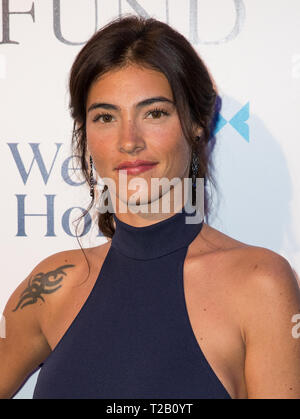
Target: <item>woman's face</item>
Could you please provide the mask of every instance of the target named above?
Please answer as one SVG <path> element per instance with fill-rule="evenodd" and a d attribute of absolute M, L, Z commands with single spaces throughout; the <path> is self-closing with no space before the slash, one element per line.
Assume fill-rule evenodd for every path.
<path fill-rule="evenodd" d="M 101 178 L 108 178 L 115 182 L 116 188 L 116 198 L 127 204 L 130 197 L 138 191 L 139 200 L 134 203 L 145 204 L 155 201 L 165 193 L 168 193 L 168 188 L 151 192 L 151 177 L 160 179 L 164 177 L 168 179 L 188 177 L 191 151 L 182 131 L 180 121 L 173 100 L 172 89 L 163 73 L 134 65 L 130 65 L 122 69 L 114 70 L 105 74 L 93 83 L 88 93 L 86 112 L 86 129 L 88 150 L 92 156 L 96 170 Z M 142 160 L 155 163 L 145 171 L 134 169 L 130 172 L 117 170 L 117 167 L 124 162 L 133 162 L 137 160 Z M 137 178 L 142 178 L 137 189 L 129 189 L 129 182 Z M 120 175 L 124 176 L 119 189 Z"/>

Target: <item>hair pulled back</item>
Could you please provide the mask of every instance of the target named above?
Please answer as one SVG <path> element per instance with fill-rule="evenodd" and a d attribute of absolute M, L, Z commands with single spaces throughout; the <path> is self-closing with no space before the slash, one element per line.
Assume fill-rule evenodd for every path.
<path fill-rule="evenodd" d="M 167 24 L 155 19 L 132 15 L 123 15 L 106 25 L 96 32 L 79 52 L 72 66 L 69 79 L 70 105 L 71 116 L 74 120 L 74 127 L 72 137 L 72 152 L 80 161 L 81 170 L 86 182 L 90 184 L 90 171 L 87 156 L 86 121 L 86 107 L 87 97 L 90 87 L 95 80 L 108 71 L 121 68 L 129 64 L 133 64 L 159 71 L 165 75 L 170 85 L 184 134 L 193 151 L 197 153 L 199 160 L 199 168 L 197 177 L 204 178 L 205 193 L 204 200 L 204 210 L 206 219 L 210 212 L 210 197 L 207 190 L 208 181 L 215 186 L 215 182 L 211 171 L 212 167 L 211 154 L 214 143 L 211 134 L 217 95 L 211 78 L 206 67 L 196 51 L 185 37 Z M 111 212 L 99 213 L 97 222 L 100 230 L 105 237 L 112 238 L 115 231 Z M 195 126 L 203 128 L 200 141 L 195 141 Z M 86 212 L 91 209 L 94 203 L 93 198 Z M 189 177 L 192 175 L 191 167 Z"/>

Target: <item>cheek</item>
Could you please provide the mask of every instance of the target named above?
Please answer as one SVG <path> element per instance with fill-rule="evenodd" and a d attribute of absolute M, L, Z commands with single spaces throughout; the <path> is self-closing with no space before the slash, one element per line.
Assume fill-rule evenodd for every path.
<path fill-rule="evenodd" d="M 188 145 L 185 139 L 180 125 L 178 121 L 176 121 L 169 124 L 164 127 L 160 127 L 156 130 L 153 130 L 148 134 L 149 138 L 152 138 L 152 144 L 156 147 L 163 151 L 168 152 L 175 152 L 179 151 L 184 152 L 188 149 Z"/>
<path fill-rule="evenodd" d="M 87 146 L 93 155 L 94 154 L 93 151 L 94 151 L 98 148 L 101 141 L 100 139 L 99 141 L 99 134 L 98 136 L 96 130 L 89 126 L 87 126 L 86 130 Z"/>
<path fill-rule="evenodd" d="M 177 156 L 176 161 L 177 167 L 180 172 L 184 173 L 187 171 L 190 164 L 190 154 L 191 154 L 189 146 L 186 141 L 184 137 L 183 136 L 181 142 L 178 146 L 175 152 Z"/>
<path fill-rule="evenodd" d="M 172 150 L 170 156 L 173 160 L 175 167 L 176 165 L 176 170 L 182 174 L 188 170 L 188 165 L 189 167 L 191 153 L 190 146 L 184 136 L 181 130 L 177 135 L 176 140 L 172 146 Z"/>
<path fill-rule="evenodd" d="M 170 154 L 170 158 L 172 158 L 178 164 L 185 167 L 190 157 L 190 147 L 181 130 L 174 130 L 174 131 L 170 136 L 167 142 L 168 146 L 168 151 Z"/>
<path fill-rule="evenodd" d="M 108 161 L 110 161 L 109 154 L 110 156 L 110 151 L 107 146 L 107 142 L 103 141 L 103 139 L 99 139 L 99 135 L 98 135 L 90 129 L 89 131 L 88 128 L 86 132 L 87 138 L 87 146 L 88 152 L 90 152 L 93 158 L 94 165 L 98 174 L 102 177 L 106 175 L 107 170 L 106 166 Z"/>
<path fill-rule="evenodd" d="M 107 138 L 103 135 L 100 136 L 98 131 L 95 128 L 87 126 L 86 132 L 87 140 L 87 145 L 88 149 L 92 154 L 95 158 L 100 158 L 106 154 L 109 150 L 109 145 L 110 143 Z"/>

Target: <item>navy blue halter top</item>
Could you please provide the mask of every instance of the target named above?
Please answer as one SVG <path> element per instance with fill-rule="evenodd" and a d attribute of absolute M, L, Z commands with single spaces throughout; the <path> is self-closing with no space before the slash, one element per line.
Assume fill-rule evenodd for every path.
<path fill-rule="evenodd" d="M 123 222 L 114 215 L 116 230 L 96 282 L 89 296 L 65 334 L 43 365 L 38 376 L 33 398 L 98 398 L 102 399 L 167 398 L 230 398 L 230 396 L 208 363 L 198 344 L 190 323 L 185 302 L 183 283 L 183 266 L 189 245 L 201 231 L 203 222 L 186 224 L 186 216 L 190 217 L 194 214 L 188 214 L 183 210 L 162 221 L 143 227 L 134 227 Z"/>

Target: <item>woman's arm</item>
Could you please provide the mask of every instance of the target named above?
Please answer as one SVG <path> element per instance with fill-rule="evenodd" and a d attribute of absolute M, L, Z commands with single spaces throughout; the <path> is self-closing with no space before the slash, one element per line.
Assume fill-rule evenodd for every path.
<path fill-rule="evenodd" d="M 14 311 L 19 302 L 21 293 L 27 288 L 29 277 L 21 283 L 11 296 L 4 310 L 5 328 L 5 338 L 0 338 L 0 399 L 12 397 L 22 384 L 29 374 L 37 368 L 49 354 L 51 350 L 40 328 L 38 317 L 37 305 L 33 305 Z"/>
<path fill-rule="evenodd" d="M 46 358 L 51 353 L 51 349 L 41 329 L 41 320 L 46 312 L 47 301 L 55 301 L 57 293 L 64 292 L 63 282 L 67 275 L 69 280 L 74 279 L 77 268 L 73 270 L 76 264 L 72 264 L 68 261 L 75 259 L 73 250 L 55 254 L 48 257 L 38 264 L 28 276 L 17 288 L 10 297 L 4 310 L 5 326 L 5 338 L 0 338 L 0 398 L 11 398 L 20 387 L 24 381 Z"/>
<path fill-rule="evenodd" d="M 291 267 L 286 259 L 275 253 L 266 249 L 259 251 L 259 258 L 254 258 L 249 272 L 245 279 L 245 287 L 240 301 L 242 309 L 242 328 L 246 346 L 245 377 L 249 398 L 300 398 L 300 339 L 295 332 L 295 323 L 292 319 L 295 314 L 300 314 L 300 290 L 295 276 Z"/>

